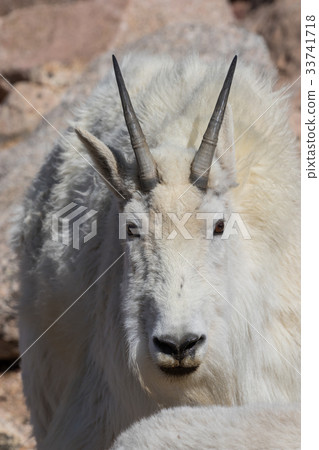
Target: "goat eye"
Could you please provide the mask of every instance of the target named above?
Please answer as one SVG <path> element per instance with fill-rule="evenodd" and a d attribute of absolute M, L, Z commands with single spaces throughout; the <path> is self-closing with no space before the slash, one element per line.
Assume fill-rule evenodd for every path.
<path fill-rule="evenodd" d="M 127 224 L 127 228 L 126 226 L 127 231 L 127 235 L 130 237 L 140 237 L 140 235 L 138 231 L 138 228 L 136 224 Z"/>
<path fill-rule="evenodd" d="M 214 235 L 219 235 L 223 233 L 224 231 L 224 221 L 225 220 L 221 219 L 220 220 L 219 219 L 215 225 L 214 231 Z"/>

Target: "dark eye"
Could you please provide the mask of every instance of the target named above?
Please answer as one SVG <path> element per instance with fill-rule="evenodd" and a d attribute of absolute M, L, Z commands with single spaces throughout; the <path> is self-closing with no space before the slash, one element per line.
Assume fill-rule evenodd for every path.
<path fill-rule="evenodd" d="M 140 234 L 139 234 L 137 225 L 132 223 L 128 223 L 126 227 L 127 231 L 127 236 L 132 237 L 140 237 Z"/>
<path fill-rule="evenodd" d="M 214 235 L 219 235 L 223 234 L 224 230 L 224 221 L 225 220 L 221 219 L 220 220 L 219 219 L 215 225 L 214 231 Z"/>

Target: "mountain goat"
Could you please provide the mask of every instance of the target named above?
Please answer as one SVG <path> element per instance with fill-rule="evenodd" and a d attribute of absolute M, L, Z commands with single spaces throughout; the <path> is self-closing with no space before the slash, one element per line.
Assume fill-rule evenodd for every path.
<path fill-rule="evenodd" d="M 272 406 L 258 405 L 248 405 L 236 407 L 223 407 L 219 406 L 211 407 L 180 407 L 165 409 L 149 418 L 142 419 L 120 435 L 112 447 L 112 450 L 180 449 L 223 450 L 300 450 L 300 410 L 298 405 L 276 405 Z"/>
<path fill-rule="evenodd" d="M 115 58 L 116 84 L 113 71 L 102 81 L 48 157 L 27 195 L 15 240 L 21 262 L 20 332 L 24 389 L 39 449 L 101 449 L 111 445 L 116 436 L 134 422 L 163 408 L 187 405 L 239 405 L 257 402 L 294 402 L 299 400 L 299 168 L 295 139 L 288 128 L 286 99 L 272 90 L 272 80 L 256 75 L 252 67 L 233 61 L 226 77 L 225 61 L 208 64 L 193 55 L 174 62 L 169 56 L 132 55 L 126 57 L 121 65 L 127 88 Z M 95 214 L 96 234 L 92 218 L 83 221 L 78 231 L 84 242 L 80 246 L 68 244 L 69 223 L 81 208 Z M 61 218 L 62 231 L 54 225 Z"/>

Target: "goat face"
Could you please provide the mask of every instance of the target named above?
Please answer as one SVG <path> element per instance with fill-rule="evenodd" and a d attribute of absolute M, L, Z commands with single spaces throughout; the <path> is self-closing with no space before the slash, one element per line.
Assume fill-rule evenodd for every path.
<path fill-rule="evenodd" d="M 224 119 L 231 79 L 234 69 L 233 62 L 202 143 L 198 152 L 193 148 L 183 148 L 164 143 L 150 152 L 132 106 L 118 67 L 115 60 L 115 69 L 125 117 L 137 163 L 135 170 L 125 168 L 126 163 L 113 151 L 86 131 L 76 130 L 97 165 L 109 182 L 115 194 L 121 198 L 119 236 L 125 243 L 125 267 L 123 275 L 121 309 L 126 335 L 130 367 L 138 376 L 142 384 L 152 395 L 167 399 L 167 404 L 176 404 L 177 400 L 193 401 L 191 391 L 202 384 L 206 386 L 202 393 L 201 403 L 213 396 L 215 401 L 227 398 L 225 391 L 231 390 L 229 382 L 232 372 L 228 333 L 229 325 L 229 310 L 232 297 L 232 267 L 230 253 L 236 251 L 239 236 L 231 235 L 229 239 L 223 239 L 223 228 L 230 218 L 231 206 L 228 190 L 235 185 L 235 170 L 231 112 L 227 111 Z M 209 171 L 215 151 L 217 159 Z M 213 378 L 211 385 L 206 383 Z"/>
<path fill-rule="evenodd" d="M 144 383 L 160 385 L 159 380 L 186 384 L 193 378 L 197 380 L 207 377 L 207 370 L 214 374 L 219 367 L 225 367 L 225 354 L 231 354 L 228 346 L 229 311 L 232 295 L 232 271 L 230 253 L 236 247 L 238 236 L 232 235 L 225 240 L 222 231 L 222 219 L 225 224 L 225 234 L 231 211 L 228 193 L 217 193 L 211 188 L 204 193 L 196 187 L 189 185 L 187 174 L 195 151 L 175 148 L 168 151 L 157 149 L 153 152 L 162 181 L 146 196 L 137 192 L 125 206 L 122 226 L 126 226 L 125 257 L 125 278 L 123 284 L 123 302 L 122 307 L 131 364 L 143 378 Z"/>

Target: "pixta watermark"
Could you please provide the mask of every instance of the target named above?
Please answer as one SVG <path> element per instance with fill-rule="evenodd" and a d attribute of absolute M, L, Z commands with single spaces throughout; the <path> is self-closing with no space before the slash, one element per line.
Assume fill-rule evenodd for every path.
<path fill-rule="evenodd" d="M 182 217 L 178 217 L 176 213 L 172 213 L 168 212 L 164 214 L 160 213 L 153 213 L 151 219 L 149 213 L 140 212 L 142 213 L 119 213 L 119 239 L 125 239 L 129 236 L 145 236 L 151 233 L 154 238 L 160 240 L 164 239 L 171 240 L 175 239 L 179 235 L 185 239 L 190 240 L 195 238 L 192 234 L 192 230 L 193 226 L 188 226 L 191 218 L 196 219 L 196 221 L 202 221 L 205 231 L 205 239 L 214 239 L 218 233 L 221 239 L 229 239 L 231 235 L 240 235 L 244 239 L 251 239 L 248 229 L 239 213 L 233 212 L 225 219 L 224 213 L 199 212 L 197 213 L 185 213 Z M 164 236 L 163 227 L 164 220 L 172 222 L 169 227 L 172 230 Z"/>
<path fill-rule="evenodd" d="M 71 202 L 52 215 L 52 240 L 59 242 L 67 246 L 72 245 L 73 248 L 80 249 L 80 237 L 83 244 L 87 242 L 97 234 L 97 220 L 92 218 L 97 214 L 97 211 L 92 209 L 89 211 L 87 207 L 79 205 L 73 202 Z"/>

